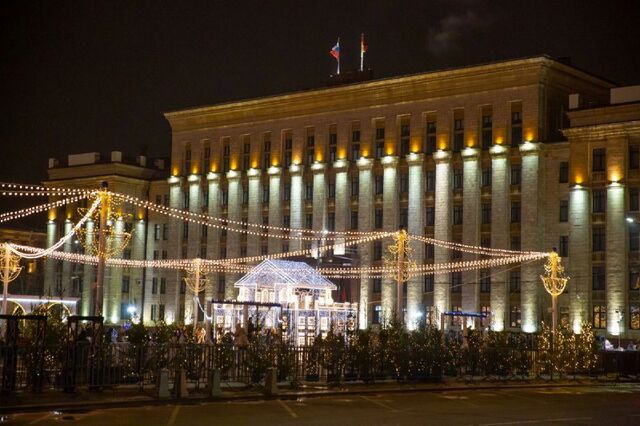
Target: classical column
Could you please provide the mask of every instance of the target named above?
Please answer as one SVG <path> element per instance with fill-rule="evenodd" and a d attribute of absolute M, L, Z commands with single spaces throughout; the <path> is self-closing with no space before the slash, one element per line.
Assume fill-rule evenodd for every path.
<path fill-rule="evenodd" d="M 91 312 L 92 289 L 95 278 L 95 266 L 90 264 L 83 264 L 83 285 L 81 299 L 81 315 L 85 316 L 89 316 Z M 90 219 L 85 222 L 85 246 L 90 247 L 93 243 L 94 221 Z"/>
<path fill-rule="evenodd" d="M 574 331 L 580 331 L 583 321 L 588 321 L 591 279 L 591 260 L 590 233 L 591 211 L 589 190 L 581 185 L 574 185 L 570 190 L 569 213 L 569 255 L 568 274 L 571 278 L 569 284 L 570 306 L 571 323 Z"/>
<path fill-rule="evenodd" d="M 208 188 L 208 215 L 212 217 L 220 217 L 220 173 L 211 172 L 207 174 Z M 220 255 L 220 230 L 216 227 L 209 227 L 207 237 L 208 253 L 208 257 L 212 259 L 218 259 Z M 212 273 L 204 292 L 206 301 L 210 301 L 217 298 L 218 284 L 219 273 Z M 222 222 L 212 221 L 211 222 L 218 225 Z"/>
<path fill-rule="evenodd" d="M 435 211 L 435 226 L 434 235 L 437 240 L 451 241 L 452 237 L 451 219 L 452 213 L 451 156 L 451 151 L 440 150 L 433 154 L 436 165 Z M 436 309 L 436 321 L 440 324 L 440 315 L 450 309 L 450 274 L 436 274 L 434 280 L 434 302 Z M 451 261 L 451 251 L 440 247 L 434 247 L 434 263 L 445 263 Z"/>
<path fill-rule="evenodd" d="M 268 169 L 269 181 L 269 226 L 274 227 L 282 227 L 282 214 L 283 208 L 281 202 L 282 199 L 281 194 L 281 168 L 276 166 L 272 166 Z M 268 253 L 277 253 L 282 252 L 282 247 L 283 239 L 279 238 L 268 238 Z M 281 234 L 281 231 L 274 231 L 270 230 L 269 233 L 274 233 Z"/>
<path fill-rule="evenodd" d="M 628 256 L 625 213 L 625 186 L 617 182 L 611 182 L 607 188 L 606 229 L 606 300 L 607 322 L 607 332 L 613 335 L 620 335 L 625 333 L 629 313 L 627 307 L 627 262 Z"/>
<path fill-rule="evenodd" d="M 371 232 L 373 225 L 374 206 L 372 170 L 373 162 L 371 159 L 362 158 L 357 161 L 359 172 L 358 207 L 358 231 L 363 232 Z M 372 290 L 371 279 L 363 277 L 360 279 L 359 300 L 359 319 L 358 324 L 361 329 L 367 328 L 371 323 L 371 309 L 370 302 L 372 298 Z M 371 266 L 372 256 L 372 242 L 358 244 L 358 249 L 360 264 L 363 267 Z"/>
<path fill-rule="evenodd" d="M 303 229 L 303 173 L 304 167 L 301 165 L 294 164 L 289 167 L 291 183 L 290 208 L 290 227 L 294 229 Z M 298 239 L 292 239 L 290 243 L 290 250 L 297 250 L 303 248 L 302 240 Z"/>
<path fill-rule="evenodd" d="M 481 192 L 480 187 L 480 163 L 479 159 L 480 153 L 479 149 L 475 148 L 467 148 L 462 151 L 463 165 L 463 229 L 462 240 L 463 244 L 478 246 L 480 245 L 480 232 L 481 228 L 480 219 L 481 206 L 480 201 Z M 462 310 L 466 312 L 478 312 L 480 308 L 479 305 L 479 296 L 478 273 L 477 269 L 463 272 L 462 301 Z M 478 258 L 477 254 L 463 253 L 463 259 L 466 261 L 472 261 Z"/>
<path fill-rule="evenodd" d="M 498 249 L 510 249 L 510 177 L 509 148 L 502 145 L 493 145 L 490 149 L 492 162 L 491 177 L 491 247 Z M 491 307 L 491 330 L 500 331 L 504 329 L 508 307 L 508 300 L 507 273 L 504 267 L 497 267 L 491 271 L 490 303 Z"/>
<path fill-rule="evenodd" d="M 523 200 L 521 207 L 521 243 L 523 251 L 543 251 L 543 231 L 540 210 L 541 201 L 540 162 L 541 147 L 539 143 L 526 142 L 520 145 L 522 159 L 521 200 Z M 538 262 L 521 265 L 521 288 L 522 330 L 526 332 L 535 332 L 538 327 L 539 298 L 542 293 L 542 283 L 539 277 L 543 266 Z"/>
<path fill-rule="evenodd" d="M 131 304 L 135 304 L 137 312 L 141 320 L 143 319 L 144 310 L 143 301 L 144 301 L 143 292 L 146 288 L 143 284 L 143 268 L 130 268 L 130 300 Z M 143 216 L 139 216 L 134 219 L 133 235 L 130 244 L 132 259 L 145 259 L 145 231 L 149 225 L 148 219 Z M 141 208 L 139 212 L 144 212 Z"/>
<path fill-rule="evenodd" d="M 70 262 L 63 262 L 62 265 L 61 288 L 62 294 L 57 294 L 54 296 L 67 296 L 72 292 L 71 269 L 72 266 Z M 73 242 L 75 237 L 72 237 L 65 242 L 63 246 L 63 251 L 68 253 L 72 253 Z M 64 235 L 67 235 L 73 229 L 73 224 L 70 219 L 66 219 L 64 223 Z"/>
<path fill-rule="evenodd" d="M 60 261 L 50 258 L 45 258 L 45 265 L 44 288 L 44 296 L 56 296 L 56 264 Z M 46 247 L 50 247 L 56 243 L 58 239 L 57 225 L 54 219 L 48 219 L 47 226 Z M 83 306 L 86 305 L 90 311 L 91 307 L 91 296 L 87 299 L 83 299 Z M 55 209 L 50 212 L 50 217 L 55 217 Z M 88 283 L 86 287 L 90 289 L 92 283 Z"/>
<path fill-rule="evenodd" d="M 348 167 L 349 163 L 344 159 L 340 159 L 334 162 L 333 167 L 335 171 L 335 231 L 346 231 L 348 221 L 350 218 L 350 199 L 348 177 Z M 337 245 L 334 250 L 334 254 L 341 255 L 345 254 L 345 247 L 342 245 Z M 337 239 L 335 244 L 340 244 L 344 242 L 344 238 Z"/>
<path fill-rule="evenodd" d="M 189 203 L 188 210 L 193 213 L 199 214 L 201 211 L 201 175 L 191 174 L 188 178 Z M 201 234 L 201 226 L 191 222 L 185 222 L 188 226 L 188 237 L 186 241 L 187 245 L 187 258 L 192 259 L 200 258 Z M 200 294 L 196 295 L 187 287 L 184 299 L 184 306 L 185 318 L 183 319 L 185 323 L 193 323 L 197 316 L 197 312 L 193 312 L 194 306 L 194 297 L 202 298 Z"/>
<path fill-rule="evenodd" d="M 326 194 L 325 171 L 326 167 L 325 163 L 315 162 L 311 167 L 313 174 L 313 230 L 321 233 L 326 227 L 326 223 L 327 201 Z M 321 245 L 323 241 L 314 241 L 312 245 L 313 247 L 317 247 L 319 242 Z"/>
<path fill-rule="evenodd" d="M 399 199 L 398 188 L 397 169 L 399 158 L 395 156 L 387 156 L 382 158 L 381 162 L 383 166 L 383 230 L 387 232 L 394 232 L 398 231 L 399 223 Z M 384 277 L 382 281 L 382 312 L 385 322 L 390 321 L 396 316 L 397 304 L 397 280 L 393 277 Z M 383 257 L 387 255 L 389 245 L 393 244 L 393 239 L 385 239 L 383 242 Z M 403 293 L 398 296 L 403 297 Z"/>
<path fill-rule="evenodd" d="M 173 322 L 182 321 L 184 318 L 179 318 L 180 312 L 180 305 L 181 295 L 180 290 L 183 273 L 177 270 L 175 273 L 167 273 L 167 294 L 165 306 L 165 318 L 167 322 Z M 182 221 L 178 220 L 168 220 L 169 238 L 167 246 L 167 257 L 170 259 L 177 259 L 181 257 L 182 253 Z M 169 208 L 181 210 L 183 209 L 182 177 L 173 176 L 168 179 L 169 187 Z"/>
<path fill-rule="evenodd" d="M 242 190 L 240 182 L 240 173 L 234 170 L 227 172 L 228 188 L 228 220 L 241 221 L 242 199 Z M 226 249 L 227 258 L 235 258 L 240 257 L 240 233 L 234 232 L 227 232 L 227 251 Z M 234 286 L 235 282 L 239 277 L 237 273 L 225 273 L 225 299 L 235 299 L 236 293 Z"/>
<path fill-rule="evenodd" d="M 408 202 L 408 232 L 411 234 L 420 235 L 424 234 L 425 219 L 424 206 L 424 193 L 425 195 L 423 166 L 424 162 L 424 154 L 419 154 L 413 153 L 407 155 L 409 187 Z M 422 307 L 422 293 L 423 276 L 413 276 L 408 280 L 407 287 L 407 314 L 406 318 L 409 328 L 413 328 L 416 326 L 421 314 L 424 315 Z M 419 264 L 424 264 L 424 244 L 421 242 L 414 242 L 409 244 L 413 250 L 412 256 L 412 260 Z"/>
<path fill-rule="evenodd" d="M 106 268 L 105 273 L 105 284 L 103 300 L 103 314 L 106 322 L 117 323 L 127 318 L 120 318 L 121 311 L 122 293 L 123 268 Z M 118 218 L 114 224 L 116 236 L 111 243 L 116 247 L 122 247 L 123 240 L 121 236 L 125 228 L 125 224 L 123 218 Z M 117 251 L 113 258 L 122 258 L 122 251 Z"/>
<path fill-rule="evenodd" d="M 262 224 L 262 217 L 261 213 L 262 209 L 262 198 L 261 175 L 261 170 L 254 168 L 247 170 L 248 182 L 248 222 L 254 224 Z M 261 237 L 251 236 L 247 236 L 247 256 L 256 256 L 261 254 Z M 252 227 L 251 230 L 263 230 L 260 228 Z M 229 197 L 229 208 L 231 208 L 231 200 Z M 229 238 L 229 232 L 226 237 Z M 228 251 L 226 256 L 229 256 Z"/>

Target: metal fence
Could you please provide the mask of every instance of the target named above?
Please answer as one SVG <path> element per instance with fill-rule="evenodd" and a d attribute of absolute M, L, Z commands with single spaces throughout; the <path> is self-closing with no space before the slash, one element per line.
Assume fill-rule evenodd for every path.
<path fill-rule="evenodd" d="M 0 347 L 0 364 L 3 392 L 55 390 L 70 392 L 83 388 L 109 388 L 122 386 L 137 387 L 141 390 L 155 385 L 161 370 L 168 370 L 170 382 L 174 382 L 178 373 L 183 372 L 191 389 L 206 389 L 213 371 L 218 369 L 223 382 L 248 385 L 260 383 L 269 368 L 276 368 L 278 381 L 294 384 L 305 382 L 318 382 L 333 383 L 354 381 L 371 382 L 383 380 L 414 381 L 440 380 L 444 377 L 518 378 L 523 379 L 540 377 L 544 372 L 537 349 L 485 348 L 480 352 L 464 350 L 445 362 L 435 353 L 408 350 L 399 357 L 389 356 L 384 347 L 366 351 L 357 351 L 347 346 L 338 349 L 276 345 L 255 350 L 207 344 L 173 344 L 137 346 L 126 343 L 109 343 L 96 346 L 82 341 L 72 345 L 61 345 L 43 348 L 27 344 Z M 640 374 L 640 352 L 600 352 L 595 367 L 579 374 L 627 376 L 638 378 Z"/>

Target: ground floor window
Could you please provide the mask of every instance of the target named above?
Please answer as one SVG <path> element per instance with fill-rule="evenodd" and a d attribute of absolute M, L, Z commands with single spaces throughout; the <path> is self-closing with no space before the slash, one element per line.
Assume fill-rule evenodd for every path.
<path fill-rule="evenodd" d="M 640 330 L 640 305 L 630 305 L 629 314 L 630 323 L 629 325 L 630 329 L 635 330 Z"/>
<path fill-rule="evenodd" d="M 598 329 L 602 329 L 606 328 L 606 307 L 602 305 L 594 305 L 593 310 L 593 327 Z"/>

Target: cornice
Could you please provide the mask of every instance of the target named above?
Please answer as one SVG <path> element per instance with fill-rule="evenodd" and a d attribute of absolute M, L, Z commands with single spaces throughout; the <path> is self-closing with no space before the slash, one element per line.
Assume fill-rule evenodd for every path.
<path fill-rule="evenodd" d="M 319 114 L 426 100 L 435 98 L 527 86 L 540 84 L 550 68 L 556 69 L 562 74 L 569 73 L 583 79 L 588 79 L 589 75 L 573 68 L 564 65 L 547 57 L 530 58 L 419 74 L 373 81 L 355 84 L 266 97 L 165 113 L 174 133 L 183 131 L 222 127 Z M 598 84 L 605 85 L 604 81 L 598 80 Z"/>

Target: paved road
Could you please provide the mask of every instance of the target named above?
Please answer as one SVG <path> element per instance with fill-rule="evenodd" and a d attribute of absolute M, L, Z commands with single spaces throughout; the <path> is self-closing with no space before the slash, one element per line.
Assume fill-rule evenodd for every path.
<path fill-rule="evenodd" d="M 530 425 L 564 424 L 581 425 L 640 425 L 640 385 L 621 385 L 608 387 L 550 388 L 509 390 L 438 392 L 385 393 L 370 395 L 351 395 L 339 397 L 300 398 L 296 400 L 277 400 L 242 402 L 224 402 L 172 405 L 59 413 L 51 412 L 16 414 L 7 419 L 7 424 L 24 425 L 134 425 L 138 426 L 218 425 L 293 425 L 297 424 L 364 425 L 476 425 L 493 426 L 525 424 Z"/>

